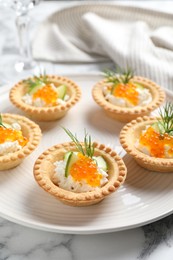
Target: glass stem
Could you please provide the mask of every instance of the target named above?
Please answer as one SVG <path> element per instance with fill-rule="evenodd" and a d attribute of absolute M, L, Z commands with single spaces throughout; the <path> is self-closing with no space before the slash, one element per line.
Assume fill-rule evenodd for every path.
<path fill-rule="evenodd" d="M 21 59 L 21 62 L 28 64 L 28 65 L 32 63 L 32 59 L 30 47 L 30 43 L 28 31 L 30 19 L 26 12 L 25 14 L 21 14 L 16 17 L 16 23 L 19 39 L 19 47 Z"/>

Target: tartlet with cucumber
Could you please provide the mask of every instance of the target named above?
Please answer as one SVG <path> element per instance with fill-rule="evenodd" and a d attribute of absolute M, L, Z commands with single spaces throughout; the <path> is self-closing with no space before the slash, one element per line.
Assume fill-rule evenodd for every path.
<path fill-rule="evenodd" d="M 121 70 L 115 71 L 107 70 L 104 74 L 104 79 L 94 85 L 92 92 L 93 97 L 96 103 L 102 108 L 103 108 L 108 116 L 116 120 L 123 122 L 128 122 L 140 116 L 148 115 L 162 104 L 165 98 L 165 92 L 160 86 L 148 79 L 143 77 L 135 76 L 133 71 L 130 68 L 125 70 Z"/>
<path fill-rule="evenodd" d="M 173 172 L 173 104 L 168 102 L 163 106 L 165 107 L 159 109 L 159 117 L 140 117 L 124 126 L 120 133 L 120 141 L 124 149 L 135 159 L 138 164 L 147 169 L 152 171 L 165 172 Z"/>
<path fill-rule="evenodd" d="M 0 170 L 7 170 L 15 167 L 21 163 L 23 159 L 35 150 L 41 138 L 41 131 L 38 125 L 33 122 L 27 118 L 26 117 L 13 114 L 3 113 L 4 114 L 0 114 Z"/>
<path fill-rule="evenodd" d="M 87 206 L 95 204 L 101 201 L 106 197 L 118 189 L 122 185 L 125 180 L 127 171 L 123 160 L 110 148 L 102 144 L 94 143 L 91 140 L 91 136 L 85 132 L 84 140 L 81 143 L 77 138 L 77 136 L 72 134 L 70 130 L 64 128 L 65 132 L 69 135 L 71 142 L 56 145 L 43 152 L 36 161 L 34 167 L 34 175 L 35 179 L 41 188 L 65 204 L 73 206 Z"/>
<path fill-rule="evenodd" d="M 62 118 L 68 111 L 68 110 L 78 102 L 81 96 L 81 91 L 78 85 L 70 79 L 64 77 L 52 75 L 46 75 L 45 73 L 34 77 L 26 79 L 21 81 L 12 87 L 10 91 L 10 97 L 9 95 L 11 101 L 14 105 L 25 113 L 30 117 L 36 120 L 41 121 L 51 121 Z"/>

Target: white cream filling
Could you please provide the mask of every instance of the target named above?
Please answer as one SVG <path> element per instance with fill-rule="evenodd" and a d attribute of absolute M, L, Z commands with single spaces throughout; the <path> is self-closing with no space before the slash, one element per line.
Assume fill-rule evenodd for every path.
<path fill-rule="evenodd" d="M 33 100 L 32 96 L 34 95 L 29 95 L 31 94 L 27 93 L 22 97 L 22 101 L 28 105 L 34 106 L 36 107 L 40 107 L 51 106 L 51 103 L 50 105 L 46 104 L 46 102 L 40 98 L 37 98 Z M 66 94 L 64 98 L 64 100 L 58 98 L 56 101 L 57 106 L 58 104 L 62 105 L 66 104 L 66 100 L 67 102 L 69 98 L 69 95 Z M 54 84 L 51 84 L 52 89 L 55 91 L 56 91 L 56 86 L 55 88 Z"/>
<path fill-rule="evenodd" d="M 78 193 L 83 192 L 92 191 L 97 189 L 97 187 L 93 187 L 87 184 L 85 180 L 80 181 L 75 181 L 71 175 L 67 175 L 69 176 L 65 177 L 65 172 L 66 162 L 62 160 L 61 161 L 57 161 L 54 163 L 55 167 L 55 173 L 53 179 L 54 183 L 59 186 L 59 187 L 69 191 L 77 192 Z M 97 167 L 97 171 L 102 175 L 102 178 L 100 183 L 100 187 L 101 187 L 108 182 L 108 178 L 107 180 L 108 175 L 105 171 L 100 168 Z"/>
<path fill-rule="evenodd" d="M 21 149 L 22 148 L 19 144 L 18 141 L 13 141 L 15 142 L 7 142 L 0 144 L 0 156 L 6 155 L 6 154 L 15 152 Z"/>
<path fill-rule="evenodd" d="M 22 95 L 22 101 L 28 105 L 32 105 L 32 96 L 30 94 L 26 93 L 23 97 Z"/>
<path fill-rule="evenodd" d="M 143 106 L 149 104 L 152 100 L 152 96 L 150 92 L 147 88 L 136 88 L 136 90 L 139 94 L 138 98 L 139 100 L 138 105 Z"/>
<path fill-rule="evenodd" d="M 12 123 L 11 126 L 14 130 L 20 131 L 21 129 L 21 128 L 20 124 L 19 124 L 15 122 L 16 123 Z"/>
<path fill-rule="evenodd" d="M 171 148 L 171 146 L 167 145 L 165 145 L 164 148 L 164 152 L 165 158 L 173 158 L 173 155 L 172 157 L 170 153 L 169 152 L 169 151 Z"/>
<path fill-rule="evenodd" d="M 143 145 L 139 143 L 139 139 L 135 144 L 135 147 L 140 151 L 145 154 L 149 156 L 151 156 L 150 151 L 150 149 L 146 146 Z"/>
<path fill-rule="evenodd" d="M 20 146 L 18 141 L 17 140 L 13 142 L 12 141 L 8 141 L 1 144 L 0 145 L 0 156 L 6 155 L 6 154 L 15 152 L 21 149 L 23 147 L 21 146 Z M 20 131 L 21 129 L 21 128 L 20 124 L 19 124 L 15 122 L 16 123 L 12 123 L 10 128 L 11 128 L 15 130 Z"/>
<path fill-rule="evenodd" d="M 105 95 L 105 99 L 111 103 L 118 106 L 125 107 L 134 107 L 134 106 L 131 102 L 124 98 L 115 97 L 114 95 L 110 94 L 110 91 L 107 86 L 104 86 L 103 89 L 103 94 Z M 147 88 L 138 88 L 137 86 L 136 91 L 137 91 L 139 95 L 138 96 L 138 102 L 136 106 L 143 106 L 149 104 L 152 100 L 152 96 L 150 92 Z"/>
<path fill-rule="evenodd" d="M 149 156 L 152 156 L 150 152 L 150 151 L 149 147 L 145 146 L 138 141 L 140 140 L 137 140 L 135 144 L 135 147 L 140 151 L 145 154 Z M 164 146 L 164 158 L 173 158 L 170 154 L 169 151 L 171 148 L 171 146 L 166 144 Z M 147 125 L 145 130 L 142 131 L 142 135 L 143 133 L 144 135 L 147 130 L 149 126 L 150 127 L 151 126 Z"/>

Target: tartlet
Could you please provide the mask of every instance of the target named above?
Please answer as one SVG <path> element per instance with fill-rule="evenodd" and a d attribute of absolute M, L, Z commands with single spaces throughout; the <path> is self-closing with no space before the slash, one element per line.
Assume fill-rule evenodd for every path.
<path fill-rule="evenodd" d="M 94 85 L 92 92 L 92 94 L 93 98 L 98 105 L 102 108 L 103 108 L 107 115 L 112 118 L 119 121 L 124 122 L 129 122 L 134 119 L 140 116 L 143 116 L 148 115 L 162 104 L 165 98 L 165 93 L 163 89 L 158 85 L 150 80 L 149 79 L 138 76 L 133 76 L 133 75 L 126 80 L 123 81 L 123 77 L 127 75 L 127 72 L 125 75 L 125 73 L 120 76 L 116 74 L 112 76 L 105 76 L 105 78 Z M 131 84 L 135 83 L 139 86 L 143 87 L 145 89 L 151 94 L 152 98 L 152 100 L 147 104 L 142 105 L 138 105 L 131 107 L 125 107 L 113 104 L 106 100 L 103 88 L 108 85 L 114 86 L 114 83 L 118 84 L 117 83 L 117 78 L 119 82 L 119 78 L 119 76 L 122 81 L 120 81 L 121 84 L 125 84 L 126 81 Z M 133 95 L 131 92 L 131 96 L 133 99 Z"/>
<path fill-rule="evenodd" d="M 69 97 L 69 99 L 65 102 L 63 104 L 61 103 L 57 105 L 40 107 L 33 106 L 25 103 L 22 99 L 24 96 L 28 91 L 28 89 L 27 82 L 36 80 L 38 77 L 33 77 L 26 80 L 23 80 L 19 82 L 11 88 L 9 97 L 11 102 L 18 108 L 28 115 L 31 118 L 40 121 L 51 121 L 59 119 L 65 116 L 65 115 L 71 107 L 75 105 L 79 100 L 81 96 L 81 91 L 79 87 L 76 83 L 69 79 L 65 77 L 58 76 L 52 75 L 46 75 L 46 79 L 51 83 L 52 83 L 57 87 L 61 85 L 65 85 L 67 89 L 67 93 Z M 42 78 L 42 74 L 39 78 L 43 79 Z"/>
<path fill-rule="evenodd" d="M 173 157 L 171 158 L 162 158 L 162 154 L 159 145 L 154 141 L 155 136 L 152 132 L 151 140 L 148 140 L 147 146 L 142 150 L 138 148 L 138 141 L 141 140 L 140 138 L 150 131 L 151 127 L 153 128 L 158 123 L 161 118 L 157 117 L 151 117 L 143 116 L 145 117 L 140 117 L 135 120 L 133 120 L 129 123 L 125 125 L 122 129 L 120 133 L 120 141 L 122 146 L 128 154 L 130 154 L 136 161 L 142 167 L 151 171 L 164 172 L 172 172 L 173 170 Z M 154 155 L 148 154 L 148 147 L 153 147 L 152 148 L 152 150 L 157 156 L 155 157 Z M 159 138 L 158 132 L 157 131 L 157 138 L 161 139 L 165 138 L 161 133 Z M 150 129 L 147 131 L 146 133 L 146 129 Z M 173 154 L 171 150 L 172 156 Z M 149 142 L 149 146 L 148 145 Z"/>
<path fill-rule="evenodd" d="M 27 140 L 26 145 L 23 146 L 20 150 L 2 155 L 0 157 L 0 170 L 5 170 L 10 169 L 15 167 L 21 163 L 25 157 L 32 153 L 36 148 L 41 138 L 41 131 L 38 125 L 33 122 L 25 117 L 14 114 L 10 114 L 6 113 L 2 115 L 2 119 L 4 123 L 10 125 L 13 123 L 17 123 L 21 126 L 21 130 L 22 134 Z"/>
<path fill-rule="evenodd" d="M 69 151 L 76 151 L 76 145 L 72 142 L 68 142 L 70 143 L 59 144 L 52 147 L 39 156 L 35 163 L 34 170 L 34 175 L 35 179 L 40 186 L 42 188 L 46 191 L 65 204 L 73 206 L 87 206 L 95 204 L 103 200 L 104 198 L 112 193 L 119 188 L 119 187 L 124 181 L 126 177 L 126 167 L 122 159 L 111 149 L 102 144 L 94 143 L 93 144 L 95 151 L 94 155 L 98 156 L 103 156 L 106 161 L 108 165 L 108 182 L 102 187 L 93 191 L 77 193 L 75 192 L 66 190 L 61 188 L 54 184 L 53 179 L 55 168 L 54 164 L 58 159 L 58 161 L 63 159 L 65 153 Z"/>

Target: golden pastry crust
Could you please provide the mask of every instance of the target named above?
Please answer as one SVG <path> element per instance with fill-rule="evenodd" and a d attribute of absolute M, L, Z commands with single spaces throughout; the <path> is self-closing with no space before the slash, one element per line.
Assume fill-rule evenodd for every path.
<path fill-rule="evenodd" d="M 131 121 L 131 122 L 124 126 L 120 133 L 120 140 L 121 144 L 128 154 L 130 154 L 136 161 L 142 167 L 152 171 L 165 172 L 172 172 L 173 170 L 173 159 L 162 158 L 158 158 L 152 157 L 139 151 L 135 146 L 136 141 L 138 140 L 141 133 L 141 131 L 145 129 L 147 125 L 150 125 L 156 122 L 157 122 L 158 118 L 154 117 L 153 118 L 145 116 L 146 117 L 140 117 L 135 120 Z"/>
<path fill-rule="evenodd" d="M 29 140 L 27 144 L 18 151 L 1 156 L 0 157 L 0 170 L 5 170 L 13 168 L 20 164 L 24 158 L 30 154 L 35 150 L 39 143 L 41 138 L 41 131 L 38 125 L 33 122 L 25 117 L 13 114 L 11 114 L 5 113 L 7 114 L 2 114 L 2 119 L 4 123 L 12 124 L 12 123 L 16 122 L 20 124 L 23 135 L 24 136 Z"/>
<path fill-rule="evenodd" d="M 94 143 L 95 151 L 96 156 L 100 155 L 104 157 L 108 164 L 108 183 L 103 186 L 104 187 L 99 188 L 94 191 L 79 193 L 74 192 L 65 190 L 59 187 L 53 183 L 53 176 L 55 169 L 54 162 L 58 160 L 63 160 L 64 154 L 68 151 L 76 151 L 75 144 L 71 142 L 67 143 L 56 145 L 47 150 L 42 154 L 38 158 L 35 163 L 34 170 L 34 175 L 35 179 L 42 188 L 47 192 L 54 196 L 62 202 L 69 205 L 74 206 L 86 206 L 98 203 L 102 200 L 108 195 L 117 190 L 124 181 L 126 177 L 126 167 L 122 159 L 113 151 L 109 148 L 102 144 Z"/>
<path fill-rule="evenodd" d="M 148 104 L 144 106 L 138 106 L 131 108 L 122 107 L 112 104 L 106 100 L 104 95 L 103 92 L 103 87 L 106 83 L 106 79 L 103 80 L 99 82 L 94 86 L 92 91 L 92 95 L 96 103 L 103 108 L 108 116 L 116 120 L 123 122 L 129 122 L 134 119 L 140 116 L 143 116 L 148 115 L 154 110 L 157 108 L 164 102 L 165 98 L 165 93 L 163 89 L 155 83 L 148 79 L 143 77 L 135 76 L 131 82 L 134 82 L 142 84 L 145 88 L 149 89 L 150 92 L 152 96 L 152 101 Z"/>
<path fill-rule="evenodd" d="M 9 97 L 11 102 L 18 108 L 24 112 L 31 118 L 40 121 L 51 121 L 59 119 L 63 117 L 68 111 L 68 110 L 78 102 L 81 96 L 81 91 L 77 84 L 71 80 L 65 77 L 51 75 L 47 75 L 48 80 L 49 80 L 56 85 L 59 84 L 65 84 L 67 87 L 67 93 L 70 97 L 68 101 L 66 101 L 66 104 L 60 104 L 56 106 L 48 107 L 38 107 L 32 106 L 27 104 L 22 101 L 22 97 L 26 94 L 27 90 L 27 88 L 24 80 L 18 83 L 11 89 Z"/>

